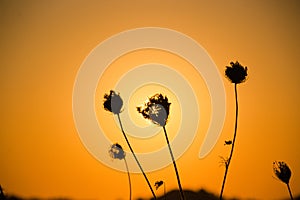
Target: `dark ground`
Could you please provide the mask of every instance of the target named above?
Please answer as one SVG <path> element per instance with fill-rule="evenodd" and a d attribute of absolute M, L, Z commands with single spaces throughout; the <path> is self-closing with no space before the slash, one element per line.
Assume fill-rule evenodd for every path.
<path fill-rule="evenodd" d="M 184 193 L 186 200 L 218 200 L 219 198 L 218 196 L 203 189 L 202 189 L 198 191 L 186 190 L 184 190 Z M 172 190 L 166 194 L 166 197 L 164 196 L 157 197 L 157 200 L 166 200 L 164 199 L 171 200 L 180 200 L 180 194 L 178 190 Z M 46 200 L 46 199 L 36 198 L 24 198 L 12 195 L 7 195 L 4 197 L 5 196 L 0 196 L 0 200 Z M 70 198 L 47 198 L 47 199 L 48 200 L 73 200 Z M 225 196 L 224 200 L 240 200 L 237 198 L 226 198 Z M 300 195 L 294 197 L 294 200 L 300 200 Z M 135 200 L 153 200 L 153 198 L 151 199 L 147 199 L 139 198 Z M 287 198 L 281 200 L 287 200 L 289 199 L 287 195 Z"/>
<path fill-rule="evenodd" d="M 184 193 L 186 200 L 219 200 L 219 196 L 218 196 L 203 189 L 202 189 L 198 191 L 186 190 L 184 190 Z M 169 200 L 180 200 L 180 194 L 178 190 L 172 190 L 166 194 L 166 199 Z M 222 199 L 225 200 L 239 200 L 239 198 L 227 198 L 226 196 Z M 157 197 L 157 200 L 165 200 L 165 197 L 163 196 L 159 196 L 161 197 Z M 300 200 L 300 196 L 296 196 L 298 197 L 294 197 L 294 200 Z M 144 199 L 140 198 L 136 200 L 150 200 L 148 199 Z M 281 199 L 284 200 L 288 200 L 289 198 L 285 199 Z M 153 200 L 153 199 L 154 198 L 150 199 Z M 248 200 L 250 200 L 249 198 Z"/>

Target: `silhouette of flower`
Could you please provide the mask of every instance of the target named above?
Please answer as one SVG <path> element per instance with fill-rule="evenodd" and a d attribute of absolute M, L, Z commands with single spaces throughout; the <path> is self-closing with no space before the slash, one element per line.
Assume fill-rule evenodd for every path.
<path fill-rule="evenodd" d="M 288 184 L 291 176 L 291 171 L 287 164 L 285 162 L 279 161 L 280 162 L 274 161 L 273 164 L 273 170 L 275 174 L 278 178 L 279 179 L 283 182 L 287 184 Z"/>
<path fill-rule="evenodd" d="M 137 107 L 137 111 L 142 114 L 143 117 L 150 120 L 155 124 L 162 126 L 163 128 L 166 140 L 172 160 L 177 179 L 179 190 L 180 190 L 181 200 L 185 199 L 180 180 L 179 174 L 170 143 L 168 137 L 165 125 L 166 125 L 168 119 L 170 107 L 170 104 L 167 97 L 157 93 L 148 99 L 148 101 L 144 103 L 144 106 Z"/>
<path fill-rule="evenodd" d="M 225 171 L 223 179 L 223 181 L 220 194 L 220 199 L 222 199 L 227 175 L 231 161 L 233 154 L 234 149 L 236 140 L 238 120 L 238 103 L 237 84 L 244 82 L 245 80 L 246 82 L 247 72 L 247 67 L 243 67 L 237 60 L 234 64 L 234 62 L 230 62 L 230 66 L 226 66 L 225 73 L 226 77 L 233 83 L 234 83 L 235 103 L 236 103 L 235 114 L 235 122 L 233 139 L 231 140 L 225 141 L 225 145 L 230 145 L 231 147 L 230 153 L 228 158 L 227 159 L 223 159 L 223 163 L 225 164 Z"/>
<path fill-rule="evenodd" d="M 131 181 L 130 174 L 127 162 L 125 156 L 126 155 L 121 145 L 117 143 L 116 143 L 112 145 L 111 146 L 111 147 L 109 151 L 109 155 L 114 159 L 124 160 L 127 172 L 129 184 L 129 200 L 131 200 L 132 192 Z"/>
<path fill-rule="evenodd" d="M 121 110 L 123 105 L 123 101 L 120 96 L 120 95 L 115 92 L 116 91 L 110 90 L 110 94 L 105 94 L 104 97 L 105 100 L 103 104 L 105 110 L 112 112 L 113 114 L 117 114 L 121 113 Z"/>
<path fill-rule="evenodd" d="M 133 149 L 130 143 L 124 130 L 120 116 L 120 114 L 122 111 L 123 101 L 119 94 L 112 90 L 110 90 L 110 93 L 104 95 L 104 100 L 105 98 L 103 105 L 105 110 L 109 111 L 116 115 L 118 119 L 122 133 L 131 152 L 141 171 L 143 175 L 154 198 L 156 200 L 156 196 L 148 179 L 136 155 L 135 154 Z M 124 159 L 124 160 L 128 169 L 127 163 L 125 157 L 125 153 L 120 145 L 116 143 L 117 144 L 112 145 L 110 150 L 109 152 L 112 158 L 120 159 Z M 129 172 L 127 168 L 128 175 L 129 177 Z M 130 194 L 130 198 L 131 200 L 131 196 Z"/>
<path fill-rule="evenodd" d="M 168 99 L 165 95 L 165 97 L 161 94 L 156 94 L 149 98 L 147 102 L 145 102 L 144 107 L 137 107 L 137 111 L 142 114 L 145 119 L 149 119 L 150 120 L 155 124 L 162 126 L 165 126 L 166 123 L 169 115 L 170 103 L 169 104 Z"/>
<path fill-rule="evenodd" d="M 280 180 L 287 185 L 288 191 L 289 191 L 290 199 L 293 200 L 293 197 L 289 183 L 289 182 L 291 175 L 291 171 L 287 164 L 285 162 L 279 161 L 274 161 L 273 164 L 273 170 L 278 179 Z"/>
<path fill-rule="evenodd" d="M 112 158 L 121 160 L 124 159 L 126 154 L 125 153 L 121 145 L 117 143 L 116 143 L 112 145 L 109 151 L 109 153 Z"/>
<path fill-rule="evenodd" d="M 234 62 L 230 62 L 230 65 L 232 66 L 226 66 L 225 74 L 229 80 L 233 83 L 238 84 L 244 82 L 246 80 L 247 72 L 247 67 L 243 67 L 237 60 L 234 64 Z"/>
<path fill-rule="evenodd" d="M 165 183 L 162 181 L 156 181 L 154 185 L 156 188 L 156 190 L 162 185 Z"/>

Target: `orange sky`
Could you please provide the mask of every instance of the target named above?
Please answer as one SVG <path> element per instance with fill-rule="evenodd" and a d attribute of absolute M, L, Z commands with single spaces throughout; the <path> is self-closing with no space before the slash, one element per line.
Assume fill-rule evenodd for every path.
<path fill-rule="evenodd" d="M 285 160 L 292 170 L 291 187 L 294 194 L 300 194 L 299 129 L 299 76 L 300 70 L 298 62 L 300 42 L 299 11 L 300 6 L 298 1 L 209 1 L 156 1 L 20 1 L 2 1 L 0 3 L 0 59 L 1 116 L 0 125 L 0 183 L 7 193 L 24 196 L 51 197 L 63 196 L 80 199 L 127 199 L 128 192 L 127 175 L 103 165 L 89 154 L 80 140 L 74 124 L 72 109 L 72 93 L 76 75 L 83 61 L 93 48 L 110 36 L 129 29 L 152 26 L 172 29 L 190 36 L 205 48 L 216 64 L 221 74 L 230 61 L 238 60 L 249 68 L 249 77 L 246 83 L 239 85 L 240 115 L 236 147 L 224 192 L 224 196 L 264 199 L 274 199 L 288 197 L 287 189 L 283 184 L 273 178 L 272 164 L 274 160 Z M 227 109 L 225 123 L 221 136 L 212 152 L 202 160 L 198 159 L 199 148 L 204 140 L 200 133 L 186 153 L 177 162 L 184 189 L 196 189 L 204 188 L 218 194 L 221 186 L 224 168 L 219 166 L 220 156 L 225 156 L 230 152 L 222 143 L 232 136 L 234 117 L 234 101 L 233 88 L 227 79 L 223 77 L 227 97 Z M 149 178 L 152 182 L 161 179 L 166 181 L 168 191 L 177 187 L 173 167 L 169 166 L 161 170 L 149 174 Z M 132 176 L 133 198 L 152 196 L 142 176 L 136 174 Z M 113 81 L 105 86 L 105 90 L 110 88 Z M 106 118 L 112 120 L 112 116 L 106 112 Z M 137 53 L 148 55 L 146 51 Z"/>

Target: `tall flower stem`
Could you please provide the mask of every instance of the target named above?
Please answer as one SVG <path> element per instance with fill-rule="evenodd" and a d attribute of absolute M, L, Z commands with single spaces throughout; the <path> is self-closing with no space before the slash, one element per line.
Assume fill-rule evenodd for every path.
<path fill-rule="evenodd" d="M 169 150 L 173 163 L 173 164 L 175 171 L 176 175 L 179 188 L 181 197 L 182 200 L 186 199 L 184 197 L 184 196 L 181 184 L 179 175 L 176 164 L 174 157 L 169 141 L 165 126 L 163 126 L 163 128 L 165 135 L 166 140 Z"/>
<path fill-rule="evenodd" d="M 293 198 L 291 190 L 289 184 L 287 184 L 288 189 L 290 196 L 291 200 L 293 200 Z"/>
<path fill-rule="evenodd" d="M 155 194 L 147 177 L 143 169 L 134 152 L 131 146 L 124 130 L 123 127 L 120 117 L 120 116 L 118 113 L 117 115 L 121 129 L 121 130 L 130 150 L 134 157 L 144 177 L 148 185 L 148 187 L 149 187 L 154 198 L 155 199 L 156 199 L 156 195 Z"/>
<path fill-rule="evenodd" d="M 234 86 L 235 92 L 235 99 L 236 107 L 235 120 L 234 135 L 233 140 L 229 157 L 227 161 L 226 163 L 225 161 L 225 172 L 222 185 L 220 196 L 220 200 L 222 200 L 223 193 L 227 176 L 228 171 L 231 160 L 233 155 L 234 147 L 236 139 L 237 131 L 238 114 L 238 100 L 237 89 L 237 85 L 235 82 Z"/>
<path fill-rule="evenodd" d="M 167 199 L 166 194 L 166 185 L 164 181 L 164 194 L 165 200 Z"/>
<path fill-rule="evenodd" d="M 127 172 L 129 184 L 129 200 L 131 200 L 132 194 L 131 181 L 130 174 L 128 166 L 126 159 L 125 157 L 124 160 Z"/>

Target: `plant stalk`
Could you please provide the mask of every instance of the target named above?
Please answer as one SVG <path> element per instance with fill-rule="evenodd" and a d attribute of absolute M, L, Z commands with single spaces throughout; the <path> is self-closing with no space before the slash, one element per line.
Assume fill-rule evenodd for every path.
<path fill-rule="evenodd" d="M 293 200 L 293 198 L 291 190 L 289 184 L 287 184 L 288 189 L 290 196 L 291 200 Z"/>
<path fill-rule="evenodd" d="M 227 176 L 228 171 L 231 160 L 233 155 L 234 147 L 236 139 L 237 132 L 238 116 L 238 98 L 237 89 L 237 85 L 235 82 L 234 86 L 235 92 L 235 99 L 236 107 L 235 120 L 234 135 L 233 140 L 229 157 L 227 161 L 226 163 L 225 161 L 225 172 L 222 185 L 220 196 L 220 200 L 222 200 L 223 193 Z"/>
<path fill-rule="evenodd" d="M 154 198 L 155 200 L 156 198 L 156 196 L 153 189 L 152 188 L 150 183 L 143 169 L 134 152 L 131 146 L 124 130 L 122 124 L 120 117 L 120 116 L 118 113 L 117 115 L 121 129 L 124 137 L 127 143 L 129 148 L 130 148 L 130 150 L 134 157 L 143 175 Z"/>
<path fill-rule="evenodd" d="M 129 200 L 131 200 L 132 196 L 132 194 L 131 181 L 130 174 L 127 162 L 125 157 L 124 156 L 124 160 L 127 172 L 129 184 Z"/>
<path fill-rule="evenodd" d="M 186 199 L 184 198 L 184 194 L 182 188 L 179 175 L 176 164 L 174 157 L 169 141 L 165 126 L 163 126 L 163 131 L 164 129 L 165 136 L 169 150 L 173 163 L 173 164 L 175 171 L 176 175 L 179 188 L 181 197 L 181 200 L 182 200 Z"/>
<path fill-rule="evenodd" d="M 163 183 L 164 185 L 164 194 L 165 200 L 167 199 L 166 194 L 166 189 L 165 182 Z"/>

